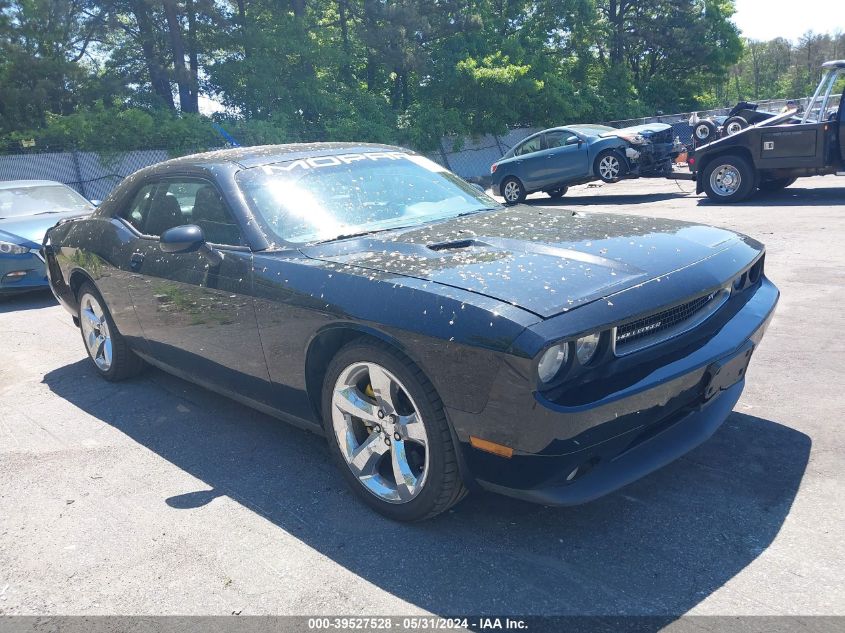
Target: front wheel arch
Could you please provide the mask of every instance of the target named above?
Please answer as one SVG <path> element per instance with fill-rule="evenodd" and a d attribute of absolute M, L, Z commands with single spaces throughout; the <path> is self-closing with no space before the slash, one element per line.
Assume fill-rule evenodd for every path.
<path fill-rule="evenodd" d="M 343 347 L 355 341 L 368 340 L 377 344 L 387 345 L 416 365 L 422 367 L 397 340 L 381 331 L 371 328 L 363 327 L 356 324 L 336 324 L 325 327 L 317 332 L 308 343 L 305 360 L 305 374 L 306 392 L 316 420 L 322 420 L 322 390 L 326 372 L 331 361 Z"/>
<path fill-rule="evenodd" d="M 499 187 L 501 196 L 505 198 L 505 204 L 508 205 L 518 204 L 524 202 L 529 192 L 524 183 L 520 178 L 514 175 L 508 175 L 502 179 Z M 505 193 L 506 184 L 512 181 L 515 182 L 519 187 L 521 191 L 521 195 L 515 200 L 509 201 Z"/>
<path fill-rule="evenodd" d="M 701 172 L 701 179 L 702 187 L 708 198 L 719 203 L 731 203 L 743 201 L 755 192 L 759 181 L 759 173 L 751 160 L 739 152 L 723 152 L 708 162 Z M 727 165 L 731 160 L 740 177 L 740 183 L 733 192 L 717 193 L 712 183 L 711 168 L 715 171 L 722 165 Z"/>
<path fill-rule="evenodd" d="M 703 190 L 703 175 L 708 166 L 712 161 L 721 159 L 730 155 L 737 156 L 747 161 L 753 168 L 755 164 L 750 151 L 743 147 L 738 146 L 727 148 L 722 151 L 708 155 L 701 159 L 696 155 L 697 166 L 696 164 L 697 185 L 701 181 L 701 189 L 696 192 L 700 194 Z"/>
<path fill-rule="evenodd" d="M 70 289 L 78 311 L 79 305 L 79 293 L 83 285 L 87 282 L 93 285 L 99 291 L 93 278 L 88 273 L 81 269 L 77 268 L 71 272 L 68 281 L 68 285 Z"/>
<path fill-rule="evenodd" d="M 631 171 L 630 165 L 625 154 L 624 150 L 616 147 L 611 147 L 602 150 L 597 154 L 593 160 L 592 168 L 593 176 L 607 183 L 614 183 L 620 180 Z M 601 160 L 608 156 L 613 156 L 618 159 L 620 167 L 619 173 L 616 179 L 612 180 L 607 180 L 600 175 L 599 167 Z"/>
<path fill-rule="evenodd" d="M 398 340 L 379 330 L 350 323 L 328 325 L 314 335 L 308 345 L 305 370 L 306 392 L 314 414 L 322 430 L 322 396 L 323 386 L 329 365 L 334 357 L 345 347 L 354 342 L 371 342 L 377 345 L 387 346 L 421 370 L 434 387 L 440 398 L 440 391 L 436 382 L 432 377 L 425 364 L 418 361 Z M 456 449 L 459 473 L 467 489 L 474 490 L 478 487 L 467 465 L 458 436 L 448 412 L 448 407 L 445 412 L 447 424 Z"/>

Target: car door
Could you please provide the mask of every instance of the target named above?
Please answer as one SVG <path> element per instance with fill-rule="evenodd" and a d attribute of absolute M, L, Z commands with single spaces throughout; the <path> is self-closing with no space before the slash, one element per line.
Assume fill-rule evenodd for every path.
<path fill-rule="evenodd" d="M 161 179 L 142 188 L 137 194 L 146 197 L 145 205 L 131 205 L 125 220 L 137 230 L 130 245 L 126 264 L 131 274 L 129 291 L 146 344 L 146 353 L 155 360 L 202 383 L 220 387 L 260 401 L 269 387 L 269 377 L 259 337 L 252 294 L 252 255 L 243 238 L 240 226 L 214 183 L 202 178 L 182 176 Z M 195 224 L 204 230 L 207 242 L 223 257 L 212 260 L 201 252 L 165 253 L 160 248 L 160 235 L 168 229 L 185 224 Z"/>
<path fill-rule="evenodd" d="M 538 190 L 541 186 L 543 176 L 544 158 L 541 154 L 542 150 L 542 134 L 538 134 L 523 141 L 516 149 L 514 153 L 515 157 L 515 175 L 519 177 L 526 189 L 530 191 Z"/>
<path fill-rule="evenodd" d="M 544 133 L 544 148 L 543 153 L 546 165 L 543 177 L 543 186 L 547 188 L 556 185 L 565 185 L 587 176 L 589 172 L 587 144 L 583 139 L 572 131 L 563 129 Z"/>

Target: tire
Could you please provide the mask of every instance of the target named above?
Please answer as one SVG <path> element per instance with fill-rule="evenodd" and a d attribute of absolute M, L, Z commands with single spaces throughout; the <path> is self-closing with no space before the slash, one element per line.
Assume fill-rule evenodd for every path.
<path fill-rule="evenodd" d="M 734 116 L 727 119 L 723 125 L 723 134 L 727 136 L 731 136 L 740 132 L 749 126 L 748 120 L 740 116 Z"/>
<path fill-rule="evenodd" d="M 604 150 L 598 154 L 594 162 L 593 169 L 594 175 L 606 183 L 614 183 L 619 181 L 627 172 L 627 165 L 624 158 L 615 150 Z"/>
<path fill-rule="evenodd" d="M 117 382 L 136 375 L 144 369 L 145 362 L 131 350 L 118 330 L 100 293 L 92 283 L 86 281 L 80 288 L 77 295 L 80 308 L 79 312 L 80 330 L 85 348 L 97 373 L 106 380 Z"/>
<path fill-rule="evenodd" d="M 558 199 L 564 196 L 568 192 L 568 187 L 563 187 L 557 188 L 546 192 L 548 196 L 552 199 Z"/>
<path fill-rule="evenodd" d="M 729 154 L 722 156 L 717 156 L 708 163 L 703 173 L 703 187 L 706 194 L 713 201 L 725 203 L 732 203 L 742 201 L 755 191 L 756 185 L 754 171 L 748 161 L 739 156 Z"/>
<path fill-rule="evenodd" d="M 795 182 L 798 178 L 782 178 L 778 179 L 764 180 L 759 183 L 758 187 L 761 192 L 773 192 L 781 190 L 789 186 Z"/>
<path fill-rule="evenodd" d="M 370 507 L 388 518 L 399 521 L 419 521 L 440 514 L 461 500 L 468 493 L 459 474 L 456 450 L 441 401 L 434 388 L 419 368 L 392 348 L 379 342 L 353 342 L 341 349 L 328 365 L 322 392 L 323 424 L 331 451 L 343 475 L 356 495 Z M 403 482 L 394 474 L 397 468 Z"/>
<path fill-rule="evenodd" d="M 500 190 L 507 206 L 524 202 L 527 194 L 523 185 L 519 179 L 514 177 L 507 177 L 501 182 Z"/>
<path fill-rule="evenodd" d="M 712 121 L 706 120 L 701 120 L 693 128 L 693 132 L 692 136 L 696 147 L 709 143 L 717 137 L 717 127 Z"/>

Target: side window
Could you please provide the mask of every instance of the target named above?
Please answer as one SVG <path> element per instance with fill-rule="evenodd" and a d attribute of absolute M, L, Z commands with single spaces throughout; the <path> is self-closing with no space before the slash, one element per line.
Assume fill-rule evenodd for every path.
<path fill-rule="evenodd" d="M 138 191 L 127 209 L 120 216 L 140 232 L 144 233 L 144 225 L 156 185 L 154 184 L 149 184 L 144 186 Z"/>
<path fill-rule="evenodd" d="M 517 151 L 515 155 L 524 155 L 530 153 L 539 151 L 541 148 L 541 140 L 543 136 L 539 135 L 535 137 L 530 139 L 522 144 Z"/>
<path fill-rule="evenodd" d="M 206 240 L 211 243 L 228 246 L 240 246 L 245 244 L 240 228 L 222 197 L 214 185 L 206 181 L 190 180 L 192 181 L 169 181 L 164 183 L 157 197 L 157 202 L 161 200 L 167 206 L 178 210 L 179 224 L 194 224 L 202 228 Z"/>
<path fill-rule="evenodd" d="M 546 148 L 551 149 L 564 146 L 566 143 L 566 138 L 572 134 L 564 131 L 553 131 L 545 134 Z"/>

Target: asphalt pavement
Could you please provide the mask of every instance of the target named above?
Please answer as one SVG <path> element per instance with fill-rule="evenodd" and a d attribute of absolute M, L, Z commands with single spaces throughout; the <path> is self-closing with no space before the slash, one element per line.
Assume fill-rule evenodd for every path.
<path fill-rule="evenodd" d="M 746 233 L 768 244 L 766 272 L 783 292 L 777 314 L 750 367 L 747 387 L 733 414 L 714 437 L 682 459 L 612 495 L 578 508 L 545 508 L 486 494 L 474 494 L 443 516 L 418 525 L 395 524 L 371 512 L 346 489 L 321 439 L 155 369 L 122 384 L 105 383 L 90 368 L 78 330 L 48 292 L 0 301 L 0 614 L 308 614 L 312 615 L 517 614 L 782 615 L 845 614 L 845 180 L 827 177 L 800 180 L 787 190 L 731 206 L 716 205 L 691 193 L 692 183 L 652 179 L 574 188 L 560 202 L 533 195 L 528 202 L 553 209 L 625 213 L 705 222 Z"/>

